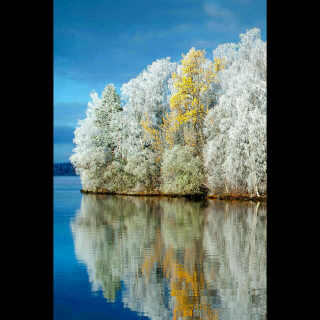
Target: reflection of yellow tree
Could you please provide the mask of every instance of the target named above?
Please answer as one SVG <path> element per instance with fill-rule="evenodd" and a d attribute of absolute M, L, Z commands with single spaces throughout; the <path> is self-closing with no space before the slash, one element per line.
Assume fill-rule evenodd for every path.
<path fill-rule="evenodd" d="M 181 59 L 181 73 L 173 73 L 172 77 L 174 89 L 175 89 L 170 98 L 170 113 L 167 113 L 163 127 L 165 134 L 165 139 L 171 149 L 174 144 L 174 138 L 177 131 L 183 129 L 184 143 L 193 147 L 197 148 L 199 152 L 203 143 L 203 136 L 202 131 L 204 119 L 209 107 L 203 98 L 210 87 L 211 83 L 213 83 L 216 77 L 222 62 L 217 58 L 215 64 L 211 61 L 205 59 L 205 50 L 196 50 L 193 48 Z"/>
<path fill-rule="evenodd" d="M 142 273 L 146 275 L 146 279 L 148 280 L 153 266 L 157 263 L 162 265 L 164 274 L 170 281 L 170 294 L 174 299 L 173 320 L 177 320 L 180 316 L 184 319 L 192 318 L 205 319 L 218 319 L 218 311 L 211 308 L 210 304 L 201 302 L 202 291 L 206 288 L 203 271 L 195 268 L 193 272 L 190 272 L 185 269 L 184 265 L 177 263 L 174 257 L 175 253 L 172 247 L 166 250 L 163 261 L 161 261 L 162 243 L 159 231 L 158 233 L 157 240 L 156 248 L 153 255 L 150 256 L 146 256 L 142 268 Z M 186 259 L 188 260 L 196 256 L 190 254 L 190 250 L 186 247 Z"/>
<path fill-rule="evenodd" d="M 203 220 L 200 213 L 202 204 L 200 203 L 184 201 L 180 199 L 173 199 L 175 200 L 164 201 L 162 208 L 164 209 L 162 216 L 164 220 L 159 227 L 167 230 L 161 230 L 157 229 L 157 233 L 155 247 L 153 253 L 146 252 L 142 266 L 142 272 L 145 276 L 147 282 L 150 278 L 150 274 L 155 266 L 161 265 L 164 276 L 169 279 L 170 287 L 170 295 L 173 299 L 173 320 L 180 318 L 187 319 L 218 319 L 218 314 L 217 310 L 213 309 L 210 304 L 205 302 L 202 298 L 206 285 L 202 268 L 203 252 L 201 246 L 202 242 L 201 233 Z M 166 239 L 169 241 L 164 241 L 163 237 L 169 233 L 172 235 Z M 178 260 L 177 256 L 183 256 L 182 261 Z M 176 232 L 175 237 L 171 233 L 175 230 Z M 199 231 L 195 233 L 191 230 Z"/>
<path fill-rule="evenodd" d="M 173 262 L 170 271 L 165 275 L 171 278 L 170 284 L 171 290 L 171 296 L 175 298 L 175 303 L 173 313 L 173 320 L 177 320 L 177 317 L 182 317 L 185 319 L 189 318 L 194 319 L 195 316 L 200 319 L 218 319 L 218 315 L 217 310 L 212 310 L 210 305 L 205 303 L 201 303 L 201 292 L 205 287 L 203 272 L 199 272 L 195 271 L 191 274 L 187 271 L 185 269 L 183 265 Z"/>

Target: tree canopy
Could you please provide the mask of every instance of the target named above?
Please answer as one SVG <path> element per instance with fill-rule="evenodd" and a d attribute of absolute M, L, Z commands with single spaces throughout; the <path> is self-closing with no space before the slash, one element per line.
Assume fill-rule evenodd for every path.
<path fill-rule="evenodd" d="M 150 65 L 135 78 L 123 84 L 119 96 L 112 84 L 107 85 L 100 98 L 96 92 L 92 92 L 85 119 L 79 121 L 74 140 L 76 146 L 70 159 L 81 179 L 83 187 L 86 191 L 128 192 L 143 191 L 166 192 L 178 194 L 227 193 L 246 193 L 258 196 L 266 192 L 266 44 L 261 38 L 259 29 L 254 28 L 241 35 L 239 43 L 229 43 L 220 45 L 214 50 L 212 59 L 205 58 L 205 51 L 191 48 L 178 64 L 167 58 L 157 60 Z"/>

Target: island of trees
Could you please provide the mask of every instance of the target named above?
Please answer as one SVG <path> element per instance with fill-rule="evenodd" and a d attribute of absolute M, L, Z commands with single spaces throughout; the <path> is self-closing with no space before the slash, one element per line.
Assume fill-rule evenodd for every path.
<path fill-rule="evenodd" d="M 179 63 L 172 62 L 167 58 L 157 60 L 150 65 L 135 78 L 122 85 L 120 97 L 112 84 L 107 85 L 100 98 L 96 92 L 92 92 L 85 119 L 79 121 L 74 140 L 76 146 L 70 159 L 81 179 L 83 192 L 127 194 L 209 195 L 218 196 L 266 197 L 266 98 L 266 42 L 262 41 L 259 29 L 254 28 L 241 35 L 239 43 L 228 43 L 220 45 L 214 50 L 212 60 L 205 57 L 205 51 L 191 48 Z"/>

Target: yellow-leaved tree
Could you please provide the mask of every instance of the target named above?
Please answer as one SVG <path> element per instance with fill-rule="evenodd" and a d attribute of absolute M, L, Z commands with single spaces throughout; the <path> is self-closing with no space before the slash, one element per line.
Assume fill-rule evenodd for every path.
<path fill-rule="evenodd" d="M 204 143 L 203 134 L 203 122 L 208 110 L 209 105 L 205 98 L 206 94 L 212 82 L 214 82 L 218 72 L 223 68 L 222 61 L 216 58 L 214 62 L 205 58 L 205 50 L 195 50 L 195 48 L 191 48 L 187 55 L 182 55 L 181 65 L 181 69 L 179 73 L 173 73 L 172 77 L 173 83 L 174 91 L 170 99 L 170 112 L 166 114 L 166 118 L 163 121 L 163 131 L 165 140 L 171 149 L 178 140 L 180 144 L 196 147 L 200 154 Z"/>
<path fill-rule="evenodd" d="M 209 108 L 213 95 L 211 84 L 216 81 L 218 73 L 223 67 L 223 61 L 216 59 L 213 62 L 205 58 L 205 50 L 196 50 L 192 47 L 186 55 L 182 55 L 181 65 L 176 73 L 172 73 L 171 84 L 171 95 L 169 103 L 169 110 L 162 119 L 162 124 L 157 130 L 152 125 L 147 113 L 145 116 L 145 120 L 141 122 L 145 135 L 145 139 L 150 142 L 150 146 L 156 154 L 156 161 L 160 167 L 161 187 L 162 191 L 171 193 L 194 194 L 201 194 L 207 191 L 203 182 L 204 178 L 203 155 L 204 138 L 203 134 L 204 120 Z"/>
<path fill-rule="evenodd" d="M 195 50 L 195 48 L 191 48 L 187 55 L 182 54 L 183 58 L 181 61 L 181 68 L 180 72 L 172 74 L 173 87 L 174 91 L 170 98 L 170 110 L 163 119 L 163 124 L 160 130 L 153 128 L 149 119 L 148 114 L 145 114 L 145 120 L 140 121 L 144 130 L 145 136 L 152 144 L 153 150 L 157 152 L 159 162 L 166 145 L 171 149 L 178 140 L 180 144 L 195 147 L 200 151 L 203 146 L 203 122 L 208 110 L 210 100 L 206 100 L 206 94 L 212 82 L 216 81 L 218 72 L 224 68 L 222 59 L 215 58 L 214 62 L 205 58 L 205 50 Z"/>

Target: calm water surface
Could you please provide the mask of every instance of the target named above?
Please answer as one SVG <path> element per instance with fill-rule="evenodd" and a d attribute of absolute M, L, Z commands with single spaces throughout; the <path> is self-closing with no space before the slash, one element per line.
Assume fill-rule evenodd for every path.
<path fill-rule="evenodd" d="M 79 177 L 54 177 L 54 316 L 55 320 L 76 319 L 212 319 L 229 320 L 266 319 L 266 207 L 265 203 L 251 203 L 219 201 L 202 201 L 198 202 L 175 198 L 135 197 L 96 195 L 81 195 L 80 190 L 81 186 Z"/>

